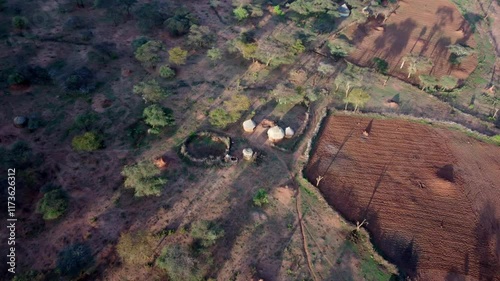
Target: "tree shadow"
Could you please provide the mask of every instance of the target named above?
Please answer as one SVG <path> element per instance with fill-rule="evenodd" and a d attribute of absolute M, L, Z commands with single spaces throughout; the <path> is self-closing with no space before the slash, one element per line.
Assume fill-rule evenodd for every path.
<path fill-rule="evenodd" d="M 500 219 L 496 217 L 496 206 L 490 201 L 488 201 L 481 210 L 475 230 L 476 239 L 475 248 L 475 252 L 479 260 L 479 280 L 498 280 L 500 276 Z"/>
<path fill-rule="evenodd" d="M 408 44 L 410 38 L 413 31 L 417 26 L 417 22 L 409 18 L 399 24 L 395 24 L 393 23 L 386 26 L 384 31 L 382 35 L 376 38 L 374 42 L 376 51 L 385 49 L 385 57 L 395 57 L 399 56 Z M 391 47 L 387 48 L 388 44 Z"/>

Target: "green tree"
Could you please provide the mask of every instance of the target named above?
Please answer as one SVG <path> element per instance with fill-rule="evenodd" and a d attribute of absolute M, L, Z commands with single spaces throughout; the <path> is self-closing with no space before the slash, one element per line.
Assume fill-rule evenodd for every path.
<path fill-rule="evenodd" d="M 153 195 L 158 196 L 161 194 L 161 190 L 167 181 L 160 175 L 161 171 L 150 161 L 143 161 L 133 165 L 124 167 L 122 174 L 125 178 L 124 184 L 125 188 L 131 188 L 135 190 L 134 195 L 137 197 L 148 196 Z"/>
<path fill-rule="evenodd" d="M 95 262 L 93 257 L 91 248 L 86 244 L 80 243 L 76 243 L 71 245 L 67 247 L 58 254 L 57 266 L 63 276 L 67 276 L 71 278 L 76 278 L 80 276 L 92 266 Z"/>
<path fill-rule="evenodd" d="M 253 197 L 253 204 L 258 207 L 261 207 L 269 203 L 268 195 L 266 190 L 262 188 L 259 188 L 256 193 Z"/>
<path fill-rule="evenodd" d="M 249 14 L 247 10 L 241 6 L 239 6 L 233 10 L 233 13 L 237 20 L 240 21 L 244 20 L 244 19 L 248 18 Z"/>
<path fill-rule="evenodd" d="M 175 77 L 176 73 L 174 69 L 173 69 L 168 65 L 164 65 L 160 67 L 159 70 L 160 77 L 168 79 Z"/>
<path fill-rule="evenodd" d="M 191 235 L 202 247 L 207 248 L 215 244 L 217 240 L 224 236 L 224 230 L 220 228 L 213 222 L 202 220 L 203 221 L 198 221 L 193 224 L 191 228 Z"/>
<path fill-rule="evenodd" d="M 134 11 L 135 18 L 136 18 L 139 29 L 144 32 L 150 32 L 161 26 L 164 22 L 166 18 L 166 14 L 163 10 L 159 3 L 160 2 L 153 2 L 144 4 Z"/>
<path fill-rule="evenodd" d="M 449 58 L 450 63 L 456 65 L 460 64 L 463 60 L 465 58 L 475 53 L 474 49 L 468 46 L 466 46 L 459 44 L 455 44 L 453 45 L 449 45 L 448 48 L 451 54 Z"/>
<path fill-rule="evenodd" d="M 170 126 L 174 124 L 174 120 L 172 114 L 167 114 L 163 108 L 156 104 L 154 104 L 145 108 L 143 112 L 143 118 L 145 119 L 145 123 L 152 127 L 151 133 L 160 133 L 159 128 L 167 126 Z"/>
<path fill-rule="evenodd" d="M 329 49 L 331 54 L 335 57 L 340 58 L 347 57 L 354 48 L 354 46 L 352 45 L 346 40 L 342 38 L 338 38 L 336 39 L 328 42 L 327 45 Z"/>
<path fill-rule="evenodd" d="M 12 25 L 14 28 L 21 29 L 26 29 L 28 26 L 28 21 L 26 17 L 18 16 L 16 16 L 12 18 Z"/>
<path fill-rule="evenodd" d="M 174 15 L 166 20 L 164 23 L 164 25 L 168 30 L 172 36 L 180 36 L 188 33 L 192 26 L 198 24 L 199 21 L 196 16 L 191 13 L 186 7 L 182 7 L 175 9 Z"/>
<path fill-rule="evenodd" d="M 304 15 L 322 14 L 326 13 L 334 16 L 338 16 L 338 5 L 334 1 L 326 0 L 297 0 L 287 5 L 291 10 L 299 14 Z"/>
<path fill-rule="evenodd" d="M 225 107 L 226 108 L 231 111 L 236 112 L 247 111 L 251 104 L 249 99 L 247 96 L 240 94 L 234 94 L 232 95 L 231 95 L 230 99 L 226 101 L 223 103 Z"/>
<path fill-rule="evenodd" d="M 429 75 L 421 75 L 419 76 L 421 87 L 422 85 L 422 90 L 431 89 L 435 88 L 438 84 L 438 81 L 436 77 Z"/>
<path fill-rule="evenodd" d="M 279 104 L 298 104 L 304 101 L 304 96 L 303 91 L 297 91 L 288 87 L 281 83 L 275 87 L 271 93 L 271 95 L 278 103 Z"/>
<path fill-rule="evenodd" d="M 387 73 L 389 66 L 388 62 L 383 59 L 376 57 L 372 59 L 372 60 L 375 66 L 375 69 L 379 72 L 384 74 Z"/>
<path fill-rule="evenodd" d="M 162 54 L 166 49 L 164 44 L 160 41 L 151 40 L 138 47 L 135 53 L 135 58 L 139 61 L 147 66 L 152 66 L 157 63 L 162 61 Z"/>
<path fill-rule="evenodd" d="M 450 90 L 456 87 L 459 79 L 453 76 L 442 76 L 439 80 L 439 82 L 438 83 L 442 90 Z"/>
<path fill-rule="evenodd" d="M 369 94 L 367 92 L 360 88 L 354 88 L 343 101 L 346 103 L 346 110 L 348 104 L 352 104 L 355 106 L 354 111 L 356 112 L 359 108 L 364 106 L 370 99 L 371 98 Z"/>
<path fill-rule="evenodd" d="M 133 93 L 136 94 L 141 95 L 143 99 L 147 102 L 157 102 L 161 100 L 167 96 L 168 94 L 159 84 L 155 79 L 144 82 L 141 82 L 133 86 Z"/>
<path fill-rule="evenodd" d="M 88 152 L 97 150 L 101 148 L 102 146 L 102 142 L 98 135 L 92 132 L 86 132 L 81 135 L 75 136 L 72 140 L 72 146 L 74 150 L 79 151 L 83 151 Z"/>
<path fill-rule="evenodd" d="M 61 189 L 58 185 L 56 188 L 45 193 L 38 203 L 37 208 L 37 212 L 42 214 L 44 220 L 51 220 L 56 219 L 62 216 L 66 212 L 68 205 L 68 197 L 65 191 Z"/>
<path fill-rule="evenodd" d="M 187 44 L 192 48 L 197 49 L 203 48 L 207 48 L 213 44 L 215 40 L 215 33 L 212 31 L 206 26 L 204 26 L 192 25 L 189 32 L 187 40 Z"/>
<path fill-rule="evenodd" d="M 403 68 L 404 64 L 408 61 L 408 74 L 407 78 L 409 78 L 414 74 L 420 71 L 422 71 L 432 67 L 433 64 L 431 59 L 428 58 L 420 55 L 413 54 L 409 54 L 403 58 L 403 61 L 400 68 Z"/>
<path fill-rule="evenodd" d="M 138 231 L 136 232 L 130 232 L 122 233 L 116 246 L 116 250 L 123 262 L 130 265 L 143 266 L 152 260 L 155 250 L 156 245 L 158 241 L 152 234 L 147 233 L 144 231 Z"/>
<path fill-rule="evenodd" d="M 169 55 L 169 61 L 174 64 L 178 65 L 182 65 L 186 63 L 187 56 L 188 52 L 179 47 L 174 47 L 168 51 Z"/>
<path fill-rule="evenodd" d="M 321 73 L 322 76 L 326 76 L 331 75 L 335 72 L 335 68 L 333 65 L 321 62 L 320 62 L 318 67 L 317 70 L 317 71 Z"/>
<path fill-rule="evenodd" d="M 220 49 L 218 48 L 213 47 L 207 51 L 207 57 L 213 62 L 214 62 L 218 61 L 222 59 L 222 53 Z"/>
<path fill-rule="evenodd" d="M 230 124 L 235 122 L 239 119 L 240 115 L 237 113 L 233 112 L 229 112 L 226 110 L 222 108 L 216 108 L 218 109 L 214 109 L 209 112 L 209 120 L 210 124 L 216 127 L 223 128 L 227 127 Z"/>
<path fill-rule="evenodd" d="M 187 248 L 177 244 L 166 246 L 156 261 L 156 265 L 160 268 L 166 271 L 170 280 L 175 281 L 199 281 L 203 280 L 203 276 L 198 268 L 197 264 L 195 260 L 190 254 Z"/>

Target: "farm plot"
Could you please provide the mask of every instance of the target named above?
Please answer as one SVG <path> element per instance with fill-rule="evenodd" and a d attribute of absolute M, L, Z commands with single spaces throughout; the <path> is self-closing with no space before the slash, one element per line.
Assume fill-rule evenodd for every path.
<path fill-rule="evenodd" d="M 403 271 L 412 276 L 419 276 L 425 280 L 500 280 L 500 164 L 500 147 L 479 142 L 459 132 L 401 120 L 383 120 L 339 115 L 329 117 L 306 169 L 307 179 L 316 184 L 317 176 L 323 176 L 319 188 L 329 203 L 351 221 L 361 221 L 366 218 L 375 243 L 390 260 L 395 261 Z"/>
<path fill-rule="evenodd" d="M 386 60 L 389 64 L 389 73 L 402 79 L 418 83 L 418 74 L 429 74 L 439 78 L 445 75 L 452 75 L 459 79 L 466 79 L 477 66 L 477 56 L 473 55 L 463 60 L 461 64 L 453 66 L 449 61 L 450 52 L 447 47 L 452 44 L 464 44 L 472 47 L 476 47 L 471 28 L 451 1 L 445 0 L 428 1 L 424 0 L 414 0 L 412 1 L 398 1 L 399 8 L 388 19 L 384 24 L 381 20 L 372 20 L 349 29 L 346 34 L 353 40 L 356 47 L 348 59 L 352 62 L 362 66 L 371 66 L 373 58 L 377 57 Z M 433 66 L 408 79 L 407 64 L 400 69 L 404 57 L 411 54 L 424 56 L 432 60 Z"/>

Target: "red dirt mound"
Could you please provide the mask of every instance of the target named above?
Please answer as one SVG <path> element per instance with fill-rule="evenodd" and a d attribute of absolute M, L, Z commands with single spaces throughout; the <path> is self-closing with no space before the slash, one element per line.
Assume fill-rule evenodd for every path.
<path fill-rule="evenodd" d="M 353 40 L 357 49 L 350 55 L 349 60 L 359 65 L 366 66 L 371 66 L 373 57 L 379 57 L 389 62 L 389 73 L 405 80 L 411 80 L 418 83 L 418 74 L 431 74 L 437 77 L 445 75 L 451 75 L 461 79 L 467 78 L 477 65 L 477 56 L 468 57 L 457 67 L 453 67 L 448 60 L 450 54 L 446 46 L 453 44 L 465 44 L 472 47 L 476 47 L 471 28 L 450 0 L 414 0 L 410 1 L 399 1 L 399 7 L 384 24 L 381 20 L 372 20 L 366 23 L 354 26 L 347 31 L 348 36 Z M 411 78 L 407 79 L 407 67 L 400 68 L 402 58 L 410 53 L 422 55 L 429 58 L 433 61 L 434 66 L 424 72 L 418 73 Z"/>
<path fill-rule="evenodd" d="M 327 121 L 306 170 L 307 177 L 313 184 L 319 175 L 324 176 L 319 187 L 331 205 L 352 221 L 368 220 L 368 227 L 377 246 L 404 271 L 423 280 L 500 280 L 500 147 L 479 142 L 461 133 L 402 120 L 383 120 L 346 116 L 332 116 Z M 367 126 L 371 129 L 368 137 L 362 135 Z"/>

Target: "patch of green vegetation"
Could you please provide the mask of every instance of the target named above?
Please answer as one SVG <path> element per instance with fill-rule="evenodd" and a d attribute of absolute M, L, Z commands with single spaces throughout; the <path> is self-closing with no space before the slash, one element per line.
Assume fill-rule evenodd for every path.
<path fill-rule="evenodd" d="M 253 204 L 258 207 L 262 207 L 267 204 L 269 203 L 268 194 L 266 190 L 262 188 L 259 188 L 256 193 L 253 197 Z"/>
<path fill-rule="evenodd" d="M 151 195 L 158 196 L 161 194 L 161 190 L 166 183 L 167 182 L 165 178 L 161 176 L 161 171 L 150 161 L 143 161 L 133 165 L 128 165 L 123 168 L 122 174 L 125 178 L 124 187 L 134 189 L 134 194 L 136 197 L 149 196 Z"/>
<path fill-rule="evenodd" d="M 92 132 L 86 132 L 81 135 L 79 135 L 75 136 L 72 140 L 72 146 L 74 150 L 78 151 L 89 152 L 97 150 L 101 148 L 102 146 L 102 141 L 101 139 L 96 133 Z"/>
<path fill-rule="evenodd" d="M 360 266 L 361 272 L 365 280 L 372 281 L 386 281 L 391 280 L 391 278 L 392 274 L 386 271 L 373 257 L 369 256 L 366 256 L 362 258 Z"/>
<path fill-rule="evenodd" d="M 58 254 L 57 268 L 58 268 L 63 276 L 67 276 L 74 279 L 84 274 L 88 270 L 90 269 L 95 262 L 92 252 L 91 248 L 86 244 L 81 243 L 77 243 L 67 247 Z"/>
<path fill-rule="evenodd" d="M 45 193 L 38 203 L 37 208 L 37 212 L 42 213 L 44 220 L 53 220 L 58 218 L 62 216 L 66 212 L 68 205 L 68 197 L 65 191 L 58 187 Z"/>

